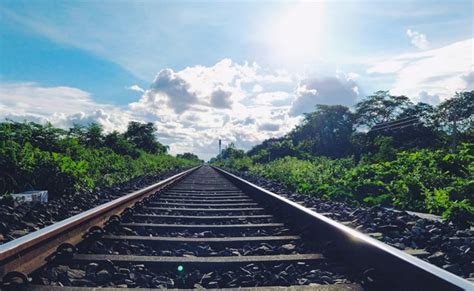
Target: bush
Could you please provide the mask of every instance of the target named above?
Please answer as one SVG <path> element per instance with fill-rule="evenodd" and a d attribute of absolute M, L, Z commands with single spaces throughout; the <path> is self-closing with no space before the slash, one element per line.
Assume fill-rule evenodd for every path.
<path fill-rule="evenodd" d="M 311 160 L 304 160 L 293 157 L 286 157 L 263 164 L 258 164 L 247 165 L 247 158 L 234 159 L 223 165 L 239 170 L 245 165 L 255 174 L 275 180 L 300 193 L 312 195 L 328 199 L 349 199 L 357 203 L 372 205 L 394 206 L 398 208 L 432 213 L 444 216 L 457 223 L 462 223 L 463 218 L 473 224 L 474 184 L 474 144 L 463 144 L 457 152 L 450 153 L 440 150 L 423 149 L 409 152 L 405 151 L 397 153 L 395 157 L 391 160 L 374 161 L 369 158 L 362 159 L 357 165 L 351 158 L 337 159 L 331 159 L 323 157 L 316 157 Z"/>
<path fill-rule="evenodd" d="M 452 203 L 448 209 L 443 213 L 443 217 L 447 218 L 454 223 L 460 225 L 464 227 L 468 227 L 473 224 L 474 220 L 474 207 L 470 203 L 465 200 L 459 202 L 457 201 Z"/>
<path fill-rule="evenodd" d="M 76 125 L 74 135 L 66 135 L 64 131 L 56 129 L 49 125 L 44 127 L 33 123 L 23 123 L 5 122 L 0 124 L 0 195 L 34 189 L 48 190 L 51 199 L 72 191 L 90 190 L 97 186 L 107 186 L 126 181 L 138 176 L 155 174 L 181 167 L 199 164 L 199 160 L 189 160 L 185 158 L 177 158 L 164 153 L 157 154 L 149 153 L 139 149 L 131 148 L 129 143 L 117 133 L 113 133 L 114 137 L 108 139 L 110 147 L 105 145 L 99 146 L 99 142 L 102 138 L 100 131 L 96 129 L 95 142 L 81 143 Z M 48 142 L 37 142 L 45 140 L 43 132 L 56 133 L 47 135 Z"/>
<path fill-rule="evenodd" d="M 253 171 L 257 174 L 281 182 L 286 186 L 301 193 L 316 195 L 322 197 L 346 197 L 351 193 L 343 191 L 337 186 L 333 185 L 343 178 L 344 173 L 351 169 L 354 165 L 351 158 L 333 160 L 325 157 L 319 157 L 312 160 L 301 160 L 294 157 L 287 157 L 265 164 L 258 164 L 254 166 Z"/>

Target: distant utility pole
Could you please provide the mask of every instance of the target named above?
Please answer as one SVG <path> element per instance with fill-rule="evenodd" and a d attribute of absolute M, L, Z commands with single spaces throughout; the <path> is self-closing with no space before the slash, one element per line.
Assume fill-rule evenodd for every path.
<path fill-rule="evenodd" d="M 222 153 L 221 152 L 221 147 L 222 143 L 220 138 L 219 140 L 219 150 L 218 154 Z"/>

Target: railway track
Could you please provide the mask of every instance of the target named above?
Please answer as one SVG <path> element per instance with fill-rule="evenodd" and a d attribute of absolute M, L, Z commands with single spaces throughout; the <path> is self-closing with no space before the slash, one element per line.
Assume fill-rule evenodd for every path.
<path fill-rule="evenodd" d="M 156 184 L 75 216 L 56 224 L 0 246 L 0 261 L 3 289 L 50 290 L 87 290 L 94 287 L 127 288 L 230 288 L 249 287 L 265 290 L 286 286 L 304 290 L 472 290 L 474 285 L 463 279 L 364 235 L 313 211 L 254 185 L 220 169 L 204 166 L 186 171 Z"/>

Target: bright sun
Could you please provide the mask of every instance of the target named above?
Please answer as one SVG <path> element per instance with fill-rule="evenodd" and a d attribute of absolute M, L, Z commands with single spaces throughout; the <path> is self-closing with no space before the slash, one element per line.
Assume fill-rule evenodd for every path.
<path fill-rule="evenodd" d="M 286 62 L 296 62 L 300 63 L 306 60 L 313 60 L 319 57 L 319 52 L 322 40 L 323 6 L 324 5 L 321 1 L 316 3 L 301 3 L 285 10 L 273 18 L 267 29 L 271 31 L 266 37 L 268 46 L 272 55 L 281 61 Z"/>

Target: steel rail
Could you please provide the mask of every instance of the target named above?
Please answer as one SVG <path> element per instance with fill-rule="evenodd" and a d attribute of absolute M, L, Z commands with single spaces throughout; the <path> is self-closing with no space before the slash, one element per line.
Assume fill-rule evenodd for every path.
<path fill-rule="evenodd" d="M 46 264 L 46 258 L 53 254 L 59 245 L 66 243 L 74 245 L 82 240 L 83 235 L 88 232 L 91 227 L 96 226 L 102 227 L 111 216 L 119 214 L 135 203 L 180 180 L 198 168 L 198 166 L 182 172 L 142 189 L 123 196 L 71 217 L 6 243 L 0 246 L 0 277 L 3 277 L 10 272 L 19 272 L 27 275 Z"/>
<path fill-rule="evenodd" d="M 293 222 L 295 227 L 300 229 L 306 233 L 313 234 L 315 240 L 326 239 L 334 243 L 333 253 L 361 272 L 372 285 L 378 290 L 474 290 L 474 284 L 462 278 L 424 261 L 359 232 L 316 212 L 286 198 L 280 196 L 241 178 L 218 167 L 212 167 L 243 190 L 251 197 L 267 206 L 273 204 L 275 212 L 289 216 L 289 223 Z"/>

